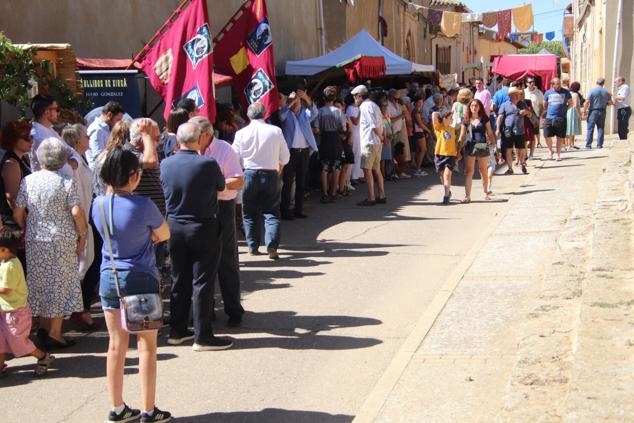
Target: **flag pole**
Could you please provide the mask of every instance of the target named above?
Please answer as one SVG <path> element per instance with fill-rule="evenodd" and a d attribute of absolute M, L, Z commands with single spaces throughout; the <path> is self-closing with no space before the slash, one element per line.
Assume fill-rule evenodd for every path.
<path fill-rule="evenodd" d="M 161 35 L 168 25 L 171 25 L 175 19 L 182 11 L 192 0 L 183 0 L 179 6 L 175 10 L 153 36 L 141 49 L 134 57 L 132 61 L 128 66 L 126 70 L 130 69 L 142 56 L 152 45 L 160 35 Z"/>
<path fill-rule="evenodd" d="M 218 37 L 224 34 L 227 30 L 229 26 L 235 22 L 237 16 L 242 13 L 246 10 L 247 6 L 251 6 L 253 4 L 253 0 L 246 0 L 238 9 L 227 22 L 223 27 L 216 35 L 213 39 L 214 49 L 218 41 Z"/>

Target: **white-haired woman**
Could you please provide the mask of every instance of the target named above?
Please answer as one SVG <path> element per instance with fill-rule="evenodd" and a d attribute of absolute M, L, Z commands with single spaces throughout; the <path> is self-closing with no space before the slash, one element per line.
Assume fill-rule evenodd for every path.
<path fill-rule="evenodd" d="M 27 282 L 29 289 L 29 302 L 33 315 L 40 317 L 40 329 L 37 335 L 41 347 L 46 350 L 53 350 L 67 347 L 73 344 L 62 337 L 62 324 L 64 317 L 83 309 L 77 257 L 84 251 L 87 233 L 85 214 L 81 207 L 74 178 L 63 174 L 60 170 L 68 161 L 69 154 L 66 144 L 57 138 L 46 138 L 37 150 L 38 160 L 43 169 L 24 178 L 21 183 L 14 211 L 14 219 L 19 226 L 25 230 L 26 258 L 28 269 Z"/>
<path fill-rule="evenodd" d="M 77 166 L 73 171 L 81 208 L 84 212 L 85 221 L 89 222 L 90 211 L 93 194 L 93 174 L 84 156 L 88 149 L 89 143 L 86 127 L 81 124 L 67 125 L 61 132 L 62 139 L 73 149 L 70 159 L 76 162 Z M 77 321 L 88 330 L 94 330 L 98 328 L 90 314 L 90 308 L 99 281 L 99 277 L 93 278 L 87 277 L 87 273 L 95 258 L 95 244 L 93 231 L 89 224 L 87 233 L 85 249 L 78 258 L 78 266 L 79 277 L 82 282 L 83 312 L 74 314 L 72 318 Z"/>

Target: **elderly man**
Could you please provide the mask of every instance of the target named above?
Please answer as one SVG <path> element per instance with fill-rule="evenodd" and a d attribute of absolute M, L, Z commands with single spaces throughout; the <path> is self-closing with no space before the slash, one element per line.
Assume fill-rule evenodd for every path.
<path fill-rule="evenodd" d="M 172 262 L 171 327 L 168 344 L 177 345 L 194 338 L 193 351 L 205 351 L 227 349 L 233 345 L 232 340 L 215 337 L 212 328 L 212 301 L 213 285 L 218 272 L 220 242 L 217 193 L 225 190 L 225 180 L 216 161 L 198 154 L 200 138 L 200 129 L 194 123 L 184 123 L 178 128 L 177 138 L 180 148 L 177 153 L 163 160 L 160 167 L 162 184 L 165 193 L 167 218 L 170 229 L 169 251 Z M 190 308 L 193 308 L 194 334 L 188 330 Z"/>
<path fill-rule="evenodd" d="M 218 194 L 219 206 L 218 218 L 220 227 L 220 260 L 218 272 L 219 285 L 224 305 L 224 310 L 229 318 L 227 323 L 228 327 L 235 327 L 241 324 L 244 311 L 240 301 L 240 278 L 235 216 L 235 201 L 239 190 L 243 188 L 244 184 L 243 170 L 240 164 L 240 159 L 229 143 L 214 137 L 214 129 L 209 120 L 201 116 L 193 117 L 189 122 L 196 124 L 201 131 L 199 147 L 199 153 L 216 161 L 219 165 L 226 182 L 226 190 Z"/>
<path fill-rule="evenodd" d="M 89 148 L 86 152 L 86 158 L 91 169 L 93 168 L 96 158 L 104 149 L 107 143 L 112 127 L 123 118 L 125 112 L 122 106 L 118 102 L 110 101 L 101 109 L 101 115 L 94 120 L 89 126 L 87 131 L 89 139 Z"/>
<path fill-rule="evenodd" d="M 351 93 L 354 97 L 356 102 L 360 104 L 359 108 L 360 114 L 361 161 L 361 165 L 368 188 L 368 198 L 358 203 L 359 206 L 373 206 L 379 203 L 384 204 L 386 201 L 383 176 L 380 170 L 383 131 L 384 129 L 383 116 L 378 105 L 370 100 L 368 90 L 365 85 L 359 85 L 353 89 Z M 375 198 L 375 188 L 374 190 L 375 177 L 379 193 L 379 198 Z"/>
<path fill-rule="evenodd" d="M 561 86 L 561 82 L 559 78 L 554 78 L 551 82 L 552 88 L 548 90 L 544 94 L 544 110 L 541 116 L 545 116 L 544 125 L 544 134 L 549 152 L 548 157 L 549 161 L 553 159 L 553 137 L 556 137 L 556 149 L 557 161 L 561 161 L 561 150 L 566 134 L 566 130 L 567 122 L 566 118 L 568 109 L 572 103 L 572 97 L 569 91 Z"/>
<path fill-rule="evenodd" d="M 242 159 L 245 178 L 243 196 L 243 219 L 246 238 L 250 255 L 259 255 L 260 235 L 260 215 L 264 215 L 265 241 L 269 258 L 276 260 L 279 256 L 277 251 L 280 241 L 280 200 L 279 175 L 285 165 L 289 162 L 290 154 L 281 129 L 277 127 L 264 122 L 266 109 L 261 103 L 255 102 L 248 107 L 247 116 L 250 120 L 250 124 L 237 132 L 232 147 Z"/>
<path fill-rule="evenodd" d="M 528 174 L 526 167 L 524 158 L 526 153 L 525 140 L 524 117 L 531 114 L 526 105 L 521 99 L 523 94 L 522 90 L 516 87 L 513 87 L 508 90 L 509 101 L 503 103 L 498 110 L 496 136 L 502 139 L 502 145 L 505 152 L 505 159 L 508 165 L 507 175 L 513 175 L 513 148 L 517 149 L 518 161 L 521 165 L 522 173 Z"/>
<path fill-rule="evenodd" d="M 618 132 L 620 140 L 626 140 L 629 130 L 629 120 L 631 115 L 630 98 L 630 87 L 625 82 L 625 77 L 620 76 L 615 79 L 617 91 L 614 97 L 614 104 L 617 110 Z"/>
<path fill-rule="evenodd" d="M 283 171 L 283 182 L 281 202 L 281 219 L 291 220 L 295 217 L 302 218 L 308 217 L 303 212 L 304 188 L 309 161 L 310 151 L 317 151 L 317 145 L 310 125 L 318 117 L 318 110 L 309 95 L 300 90 L 296 93 L 291 93 L 286 103 L 281 108 L 279 113 L 283 134 L 290 152 L 290 159 Z M 295 179 L 295 192 L 294 213 L 291 214 L 290 207 L 293 179 Z"/>
<path fill-rule="evenodd" d="M 607 106 L 612 104 L 610 93 L 604 88 L 605 78 L 600 78 L 596 81 L 597 86 L 590 90 L 587 98 L 584 103 L 584 110 L 587 114 L 587 127 L 586 142 L 585 149 L 592 149 L 592 144 L 595 125 L 597 129 L 597 147 L 602 149 L 604 138 L 604 130 Z"/>

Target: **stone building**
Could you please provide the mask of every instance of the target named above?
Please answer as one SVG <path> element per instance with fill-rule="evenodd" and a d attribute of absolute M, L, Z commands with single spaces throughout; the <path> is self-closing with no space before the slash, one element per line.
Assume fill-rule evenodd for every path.
<path fill-rule="evenodd" d="M 594 86 L 597 78 L 602 77 L 606 79 L 605 87 L 610 93 L 614 91 L 614 76 L 622 75 L 631 87 L 634 76 L 634 58 L 632 54 L 634 39 L 634 3 L 630 0 L 574 0 L 570 6 L 574 19 L 571 54 L 571 80 L 580 81 L 584 94 Z M 616 117 L 608 111 L 608 118 L 606 122 L 606 130 L 616 132 Z M 618 2 L 621 2 L 621 10 L 620 19 L 618 15 Z M 620 21 L 620 32 L 617 33 L 617 21 Z M 618 36 L 618 46 L 615 52 Z"/>
<path fill-rule="evenodd" d="M 110 0 L 106 2 L 87 0 L 22 0 L 0 2 L 0 30 L 15 43 L 70 43 L 79 57 L 116 58 L 131 58 L 138 52 L 179 4 L 182 0 Z M 337 47 L 359 31 L 365 29 L 378 39 L 383 38 L 384 45 L 396 53 L 416 62 L 430 64 L 432 59 L 426 22 L 423 17 L 408 10 L 407 4 L 401 0 L 268 0 L 267 5 L 275 46 L 275 57 L 278 74 L 282 75 L 286 61 L 304 59 L 320 55 Z M 213 33 L 218 33 L 240 6 L 244 0 L 206 0 Z M 387 36 L 381 37 L 379 31 L 379 16 L 387 25 Z M 411 0 L 414 4 L 429 5 L 429 0 Z"/>

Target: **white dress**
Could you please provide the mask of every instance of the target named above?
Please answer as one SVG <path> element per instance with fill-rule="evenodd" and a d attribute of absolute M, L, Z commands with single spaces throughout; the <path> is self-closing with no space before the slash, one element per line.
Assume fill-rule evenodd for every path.
<path fill-rule="evenodd" d="M 351 135 L 353 144 L 352 146 L 354 157 L 354 162 L 351 174 L 351 179 L 359 179 L 364 177 L 364 174 L 360 166 L 361 158 L 361 151 L 360 130 L 359 125 L 351 124 L 352 130 L 352 135 Z M 346 111 L 346 115 L 349 117 L 359 118 L 360 114 L 359 108 L 353 105 L 349 105 Z"/>
<path fill-rule="evenodd" d="M 88 223 L 92 200 L 93 191 L 92 186 L 93 173 L 86 162 L 77 152 L 73 150 L 72 158 L 78 163 L 78 168 L 73 172 L 78 194 L 80 204 L 83 211 L 87 227 L 86 246 L 83 253 L 78 257 L 79 265 L 78 271 L 80 280 L 82 280 L 92 263 L 95 255 L 94 248 L 94 242 L 92 229 Z"/>
<path fill-rule="evenodd" d="M 58 171 L 40 170 L 22 179 L 15 206 L 27 208 L 25 236 L 27 270 L 28 300 L 32 315 L 49 318 L 66 316 L 83 310 L 83 305 L 76 250 L 78 237 L 71 211 L 72 206 L 80 204 L 74 179 Z"/>

